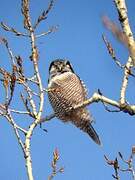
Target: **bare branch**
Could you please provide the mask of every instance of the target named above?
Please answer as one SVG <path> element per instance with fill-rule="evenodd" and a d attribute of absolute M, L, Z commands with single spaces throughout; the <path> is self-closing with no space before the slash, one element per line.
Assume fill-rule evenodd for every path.
<path fill-rule="evenodd" d="M 27 134 L 27 130 L 26 130 L 23 128 L 17 125 L 15 125 L 17 129 L 24 133 L 25 136 Z"/>
<path fill-rule="evenodd" d="M 12 73 L 10 84 L 10 97 L 6 105 L 8 107 L 10 104 L 12 100 L 14 92 L 16 80 L 15 70 L 16 72 L 16 66 L 12 65 L 14 66 L 11 68 L 13 68 Z"/>
<path fill-rule="evenodd" d="M 135 64 L 135 42 L 133 36 L 133 34 L 130 27 L 127 13 L 127 9 L 126 5 L 125 0 L 114 0 L 118 13 L 120 22 L 122 26 L 124 32 L 128 40 L 128 47 L 130 54 L 131 57 L 133 61 L 133 64 Z"/>
<path fill-rule="evenodd" d="M 115 52 L 111 44 L 106 38 L 103 34 L 102 36 L 103 40 L 104 41 L 109 53 L 116 64 L 118 66 L 122 69 L 126 66 L 124 65 L 122 65 L 117 57 L 116 58 Z"/>
<path fill-rule="evenodd" d="M 12 27 L 10 27 L 3 22 L 0 23 L 0 24 L 2 28 L 6 31 L 14 33 L 16 36 L 21 36 L 28 37 L 30 36 L 26 34 L 18 31 L 14 28 Z"/>
<path fill-rule="evenodd" d="M 132 61 L 131 57 L 129 57 L 124 70 L 124 75 L 122 84 L 120 94 L 120 104 L 123 105 L 126 103 L 126 99 L 125 101 L 126 95 L 126 91 L 128 83 L 128 78 L 130 74 L 129 73 L 132 66 L 131 63 L 132 65 Z"/>
<path fill-rule="evenodd" d="M 126 160 L 124 159 L 122 154 L 119 152 L 119 155 L 122 160 L 128 167 L 124 169 L 122 168 L 119 169 L 124 172 L 125 172 L 129 171 L 127 172 L 131 172 L 133 180 L 135 180 L 135 170 L 133 165 L 133 161 L 135 149 L 135 145 L 134 147 L 133 145 L 130 157 L 129 156 L 128 160 Z"/>
<path fill-rule="evenodd" d="M 28 99 L 32 108 L 33 113 L 36 117 L 37 112 L 36 107 L 36 105 L 33 98 L 32 94 L 35 94 L 30 88 L 27 83 L 23 83 L 23 84 L 28 95 Z M 36 95 L 37 95 L 37 94 L 36 93 Z"/>
<path fill-rule="evenodd" d="M 104 106 L 106 111 L 107 110 L 109 112 L 120 112 L 121 110 L 116 109 L 118 110 L 110 110 L 107 105 L 103 100 L 102 102 Z M 99 90 L 101 89 L 98 89 L 98 93 L 102 96 L 103 95 L 101 91 Z"/>
<path fill-rule="evenodd" d="M 50 114 L 50 115 L 40 119 L 40 123 L 47 122 L 45 121 L 49 121 L 54 118 L 55 118 L 55 114 L 54 113 Z"/>
<path fill-rule="evenodd" d="M 38 93 L 34 92 L 34 90 L 31 89 L 31 88 L 28 86 L 28 84 L 25 83 L 22 84 L 25 86 L 26 89 L 24 90 L 29 91 L 27 92 L 29 94 L 29 98 L 27 98 L 33 101 L 33 103 L 32 103 L 33 105 L 31 105 L 33 109 L 33 106 L 35 103 L 34 103 L 34 100 L 33 100 L 32 95 L 38 96 L 37 97 L 40 97 Z M 36 107 L 35 107 L 35 110 L 34 111 L 36 112 Z M 30 94 L 31 94 L 31 97 L 30 97 Z M 35 83 L 35 82 L 33 81 Z M 29 93 L 28 92 L 29 92 Z M 29 93 L 30 93 L 30 94 Z M 33 103 L 34 103 L 34 104 Z M 36 106 L 36 105 L 35 106 Z"/>
<path fill-rule="evenodd" d="M 21 95 L 20 95 L 23 103 L 26 109 L 29 113 L 32 118 L 33 116 L 33 115 L 30 109 L 28 104 L 28 100 L 24 98 L 24 96 L 21 92 Z"/>
<path fill-rule="evenodd" d="M 24 154 L 25 156 L 25 148 L 23 143 L 20 137 L 20 135 L 18 131 L 19 130 L 25 134 L 27 133 L 27 131 L 17 125 L 16 124 L 13 119 L 10 113 L 9 114 L 9 110 L 5 116 L 9 122 L 12 126 L 18 141 L 18 143 L 19 143 L 21 148 L 22 148 Z"/>
<path fill-rule="evenodd" d="M 33 77 L 27 78 L 26 79 L 26 80 L 36 84 L 39 85 L 38 81 L 36 80 L 36 76 L 34 75 Z"/>
<path fill-rule="evenodd" d="M 36 29 L 37 27 L 40 23 L 42 21 L 46 19 L 49 13 L 54 5 L 54 0 L 50 0 L 50 2 L 46 11 L 45 9 L 42 13 L 38 18 L 34 26 L 33 25 L 33 29 Z"/>
<path fill-rule="evenodd" d="M 101 102 L 103 102 L 110 105 L 114 107 L 116 107 L 122 111 L 126 113 L 130 113 L 128 114 L 133 115 L 135 114 L 135 105 L 130 105 L 125 103 L 124 105 L 120 105 L 122 104 L 118 102 L 108 98 L 104 96 L 99 94 L 100 93 L 94 93 L 92 96 L 81 104 L 79 104 L 75 106 L 73 106 L 75 107 L 70 109 L 73 110 L 83 107 L 84 107 L 91 104 L 96 102 L 96 103 L 100 101 Z"/>
<path fill-rule="evenodd" d="M 16 69 L 18 76 L 19 74 L 19 79 L 22 79 L 24 82 L 26 78 L 24 74 L 23 63 L 23 59 L 19 56 L 17 56 L 15 57 L 17 65 Z"/>
<path fill-rule="evenodd" d="M 47 32 L 44 32 L 40 34 L 35 36 L 37 38 L 48 35 L 51 33 L 56 32 L 58 28 L 58 26 L 54 26 L 50 28 L 49 29 Z"/>
<path fill-rule="evenodd" d="M 115 171 L 115 175 L 111 175 L 114 176 L 112 177 L 118 180 L 120 180 L 120 178 L 118 174 L 119 171 L 126 172 L 130 172 L 132 176 L 133 180 L 135 180 L 135 170 L 133 165 L 133 161 L 134 151 L 135 147 L 133 145 L 131 154 L 128 159 L 129 160 L 125 160 L 122 154 L 121 153 L 121 152 L 118 153 L 121 160 L 122 160 L 123 164 L 127 166 L 126 168 L 122 168 L 120 162 L 118 162 L 118 158 L 116 156 L 115 160 L 111 160 L 106 156 L 104 156 L 107 163 L 109 165 L 113 167 Z"/>
<path fill-rule="evenodd" d="M 13 109 L 9 109 L 11 113 L 12 112 L 18 114 L 25 114 L 29 115 L 31 114 L 27 111 L 21 111 Z"/>
<path fill-rule="evenodd" d="M 9 45 L 8 41 L 4 38 L 0 38 L 1 42 L 3 42 L 5 46 L 6 47 L 11 60 L 13 66 L 14 64 L 15 66 L 15 58 L 11 49 L 9 46 Z"/>
<path fill-rule="evenodd" d="M 111 166 L 113 166 L 115 173 L 115 175 L 112 175 L 113 178 L 119 180 L 120 180 L 119 173 L 118 175 L 119 167 L 119 166 L 117 158 L 114 159 L 116 160 L 110 160 L 105 154 L 104 157 L 106 161 L 107 164 Z"/>
<path fill-rule="evenodd" d="M 3 81 L 3 85 L 5 89 L 5 95 L 6 93 L 5 98 L 5 105 L 9 104 L 8 103 L 9 95 L 8 87 L 9 87 L 10 78 L 9 74 L 5 71 L 4 70 L 3 79 L 4 77 Z"/>
<path fill-rule="evenodd" d="M 5 90 L 6 94 L 6 98 L 5 102 L 6 108 L 7 106 L 7 109 L 10 104 L 13 96 L 15 85 L 16 79 L 15 70 L 16 72 L 15 68 L 16 69 L 15 65 L 12 65 L 12 74 L 8 72 L 4 69 L 0 68 L 0 72 L 3 76 L 3 83 Z M 10 98 L 9 95 L 9 86 L 10 88 Z"/>
<path fill-rule="evenodd" d="M 32 54 L 30 57 L 33 63 L 34 70 L 36 78 L 36 80 L 39 84 L 38 83 L 39 95 L 39 109 L 37 114 L 36 108 L 34 104 L 34 103 L 31 98 L 32 98 L 31 92 L 26 84 L 26 90 L 28 94 L 29 100 L 32 106 L 34 115 L 35 116 L 35 120 L 29 127 L 27 135 L 26 133 L 25 146 L 26 157 L 25 158 L 26 162 L 26 166 L 29 180 L 33 180 L 32 167 L 32 162 L 30 150 L 30 143 L 33 132 L 33 131 L 40 121 L 42 112 L 43 111 L 44 97 L 44 93 L 41 79 L 38 66 L 38 50 L 36 46 L 34 30 L 32 26 L 29 9 L 29 0 L 22 0 L 22 13 L 24 17 L 24 27 L 29 31 L 31 42 L 31 48 Z"/>
<path fill-rule="evenodd" d="M 21 8 L 22 12 L 22 13 L 24 17 L 24 28 L 31 32 L 33 31 L 33 30 L 30 17 L 29 6 L 29 0 L 22 0 L 22 10 Z"/>
<path fill-rule="evenodd" d="M 59 173 L 63 173 L 64 172 L 64 168 L 63 167 L 59 168 L 57 168 L 57 163 L 59 159 L 59 154 L 58 149 L 55 149 L 53 153 L 53 160 L 51 165 L 52 167 L 52 172 L 50 176 L 49 175 L 48 180 L 52 180 L 54 177 L 55 176 Z"/>

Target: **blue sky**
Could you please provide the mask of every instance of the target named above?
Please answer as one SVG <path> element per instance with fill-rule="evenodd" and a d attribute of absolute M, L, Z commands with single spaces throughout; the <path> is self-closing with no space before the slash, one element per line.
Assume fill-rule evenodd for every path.
<path fill-rule="evenodd" d="M 45 31 L 50 27 L 54 25 L 59 25 L 58 31 L 50 35 L 38 39 L 37 43 L 40 57 L 39 64 L 44 87 L 47 87 L 48 69 L 50 62 L 56 58 L 66 58 L 70 60 L 73 66 L 75 71 L 85 83 L 89 91 L 89 96 L 99 88 L 105 96 L 118 100 L 119 96 L 123 73 L 114 63 L 107 51 L 102 39 L 103 32 L 112 43 L 117 55 L 123 64 L 125 63 L 128 57 L 127 49 L 116 40 L 102 25 L 101 16 L 105 14 L 118 24 L 117 12 L 114 5 L 113 1 L 104 0 L 100 1 L 96 0 L 91 1 L 87 0 L 81 0 L 67 1 L 57 0 L 53 9 L 50 13 L 46 21 L 42 22 L 37 31 L 37 33 Z M 37 127 L 33 135 L 31 148 L 32 152 L 33 170 L 35 180 L 45 180 L 51 172 L 51 163 L 53 150 L 57 147 L 60 153 L 60 158 L 58 166 L 64 166 L 65 169 L 63 174 L 59 174 L 53 179 L 60 180 L 98 180 L 96 179 L 104 180 L 111 179 L 112 169 L 106 165 L 104 158 L 104 153 L 112 159 L 116 157 L 119 151 L 126 157 L 130 156 L 131 148 L 135 143 L 135 122 L 134 118 L 124 113 L 107 113 L 101 103 L 96 104 L 92 104 L 89 108 L 96 122 L 94 126 L 102 141 L 103 145 L 102 147 L 97 146 L 89 137 L 71 124 L 63 124 L 58 118 L 44 124 L 43 127 L 47 129 L 49 133 L 44 133 L 41 129 Z M 0 152 L 1 156 L 0 167 L 0 179 L 13 180 L 22 180 L 27 179 L 23 155 L 18 145 L 12 129 L 5 119 L 1 118 L 0 127 Z M 0 9 L 0 21 L 3 21 L 19 30 L 24 32 L 20 7 L 21 1 L 15 0 L 10 1 L 6 0 L 1 2 Z M 27 75 L 32 75 L 31 63 L 29 59 L 30 51 L 30 46 L 29 41 L 25 38 L 21 38 L 15 37 L 11 34 L 0 29 L 0 36 L 7 38 L 13 50 L 15 55 L 20 55 L 24 60 L 25 71 Z M 47 5 L 49 0 L 31 0 L 31 16 L 34 22 L 36 18 Z M 10 70 L 9 59 L 5 49 L 1 44 L 0 49 L 0 67 L 4 66 L 6 69 Z M 131 77 L 129 82 L 129 86 L 127 92 L 127 101 L 133 103 L 135 98 L 135 79 Z M 126 0 L 127 4 L 131 26 L 133 31 L 135 31 L 134 25 L 135 19 L 134 13 L 135 7 L 132 0 Z M 15 116 L 17 123 L 25 128 L 32 120 L 24 116 L 19 117 Z M 13 100 L 12 107 L 17 107 L 22 110 L 22 106 L 18 99 L 20 91 L 16 91 L 16 95 Z M 47 96 L 45 96 L 44 115 L 48 115 L 52 110 L 48 101 Z M 120 179 L 130 179 L 129 174 L 123 173 Z M 0 100 L 3 101 L 4 95 L 2 93 Z M 0 87 L 1 93 L 3 90 L 2 85 Z"/>

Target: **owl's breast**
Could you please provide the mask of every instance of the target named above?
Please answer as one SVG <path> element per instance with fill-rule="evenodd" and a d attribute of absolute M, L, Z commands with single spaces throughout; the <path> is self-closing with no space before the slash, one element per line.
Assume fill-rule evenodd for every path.
<path fill-rule="evenodd" d="M 69 72 L 67 72 L 55 77 L 49 82 L 48 88 L 50 88 L 49 93 L 48 91 L 48 96 L 54 111 L 57 117 L 58 117 L 61 119 L 69 118 L 68 117 L 69 113 L 74 106 L 78 104 L 83 102 L 85 99 L 86 98 L 84 94 L 84 88 L 81 83 L 79 78 L 73 73 Z"/>

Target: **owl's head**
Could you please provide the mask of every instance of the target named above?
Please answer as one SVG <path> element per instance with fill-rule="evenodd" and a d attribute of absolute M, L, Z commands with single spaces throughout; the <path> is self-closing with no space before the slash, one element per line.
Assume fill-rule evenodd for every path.
<path fill-rule="evenodd" d="M 49 74 L 50 78 L 55 77 L 53 76 L 59 75 L 66 72 L 73 72 L 74 73 L 72 66 L 68 60 L 59 59 L 55 59 L 57 60 L 52 61 L 49 68 Z"/>

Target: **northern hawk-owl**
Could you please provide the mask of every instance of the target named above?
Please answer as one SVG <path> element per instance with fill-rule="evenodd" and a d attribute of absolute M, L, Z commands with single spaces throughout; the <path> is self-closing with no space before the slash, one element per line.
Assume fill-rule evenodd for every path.
<path fill-rule="evenodd" d="M 92 120 L 91 116 L 87 108 L 86 107 L 82 107 L 78 109 L 74 109 L 75 105 L 77 105 L 83 103 L 87 98 L 87 91 L 85 85 L 75 73 L 69 61 L 67 60 L 59 59 L 55 59 L 50 65 L 49 70 L 48 91 L 48 96 L 53 109 L 56 117 L 63 121 L 64 122 L 72 122 L 75 126 L 79 128 L 88 134 L 96 143 L 100 145 L 101 143 L 99 137 L 94 129 L 91 124 Z"/>

